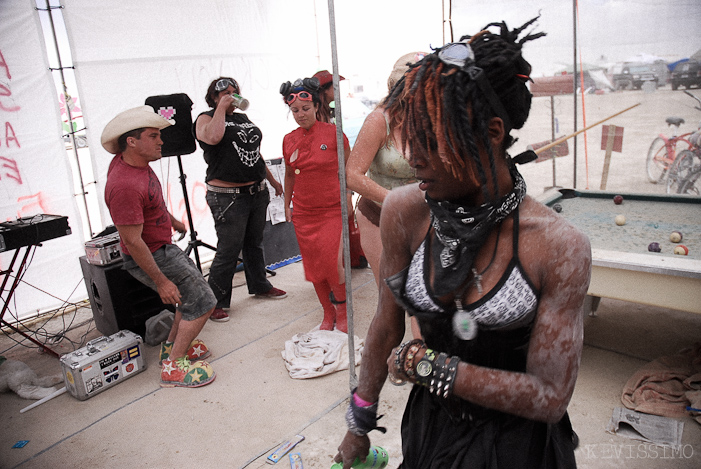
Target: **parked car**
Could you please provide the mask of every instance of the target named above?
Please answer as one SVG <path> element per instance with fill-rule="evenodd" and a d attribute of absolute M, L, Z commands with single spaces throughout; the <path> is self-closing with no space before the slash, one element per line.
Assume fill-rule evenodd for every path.
<path fill-rule="evenodd" d="M 659 85 L 659 75 L 650 64 L 625 64 L 618 73 L 614 73 L 613 77 L 614 87 L 616 90 L 623 89 L 641 89 L 645 82 L 654 82 L 656 89 Z"/>
<path fill-rule="evenodd" d="M 671 79 L 672 89 L 675 90 L 682 86 L 688 89 L 694 86 L 701 87 L 701 63 L 694 61 L 688 61 L 679 64 L 674 68 Z"/>

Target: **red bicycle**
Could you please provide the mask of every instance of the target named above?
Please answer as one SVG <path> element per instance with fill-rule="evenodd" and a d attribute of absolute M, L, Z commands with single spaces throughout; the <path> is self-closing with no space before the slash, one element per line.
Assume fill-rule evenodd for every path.
<path fill-rule="evenodd" d="M 685 122 L 683 118 L 675 117 L 668 117 L 666 121 L 668 125 L 673 128 L 672 134 L 669 138 L 661 134 L 654 139 L 648 151 L 647 160 L 647 172 L 649 181 L 653 183 L 666 183 L 669 171 L 676 159 L 677 155 L 686 150 L 690 150 L 691 145 L 688 138 L 693 134 L 689 132 L 678 136 L 679 127 Z M 701 103 L 701 100 L 692 94 L 685 90 L 685 93 Z M 701 110 L 697 105 L 696 109 Z"/>
<path fill-rule="evenodd" d="M 690 134 L 686 139 L 689 143 L 688 149 L 677 152 L 674 160 L 668 169 L 665 179 L 666 191 L 669 194 L 677 193 L 685 181 L 694 170 L 701 166 L 701 123 L 697 131 Z M 694 98 L 701 104 L 701 100 L 687 91 L 684 92 Z M 696 106 L 696 109 L 701 110 L 701 107 Z"/>

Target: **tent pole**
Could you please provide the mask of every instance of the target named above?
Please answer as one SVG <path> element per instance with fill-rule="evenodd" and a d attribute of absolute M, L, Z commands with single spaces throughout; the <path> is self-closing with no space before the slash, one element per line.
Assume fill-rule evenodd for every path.
<path fill-rule="evenodd" d="M 342 124 L 342 110 L 340 94 L 335 19 L 334 0 L 328 0 L 329 20 L 331 43 L 333 78 L 335 109 L 334 113 L 335 117 L 337 142 L 340 191 L 341 197 L 343 254 L 347 310 L 348 326 L 349 376 L 350 390 L 356 388 L 358 381 L 355 368 L 355 355 L 353 309 L 352 295 L 350 249 L 349 244 L 348 207 L 346 193 L 345 153 Z"/>
<path fill-rule="evenodd" d="M 573 105 L 573 113 L 574 131 L 577 132 L 577 54 L 577 0 L 573 0 Z M 573 142 L 573 188 L 576 189 L 577 185 L 577 138 Z M 584 84 L 580 84 L 581 87 Z"/>
<path fill-rule="evenodd" d="M 60 74 L 64 97 L 70 135 L 79 178 L 81 195 L 82 196 L 86 219 L 91 239 L 94 234 L 92 227 L 86 195 L 87 194 L 83 180 L 82 170 L 76 144 L 74 124 L 69 104 L 70 96 L 68 93 L 60 49 L 58 43 L 52 10 L 63 8 L 62 6 L 58 7 L 54 7 L 50 5 L 49 0 L 45 0 L 46 10 L 51 28 L 53 43 L 55 50 L 58 63 L 58 70 Z M 42 11 L 37 7 L 37 11 Z"/>

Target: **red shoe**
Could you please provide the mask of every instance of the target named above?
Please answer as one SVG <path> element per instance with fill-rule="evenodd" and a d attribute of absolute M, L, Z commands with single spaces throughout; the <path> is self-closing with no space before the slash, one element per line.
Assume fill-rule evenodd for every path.
<path fill-rule="evenodd" d="M 198 361 L 192 362 L 184 357 L 173 360 L 164 360 L 162 365 L 161 380 L 160 387 L 200 387 L 211 383 L 215 379 L 216 375 L 210 364 L 205 361 Z"/>
<path fill-rule="evenodd" d="M 230 318 L 228 314 L 221 308 L 215 308 L 211 315 L 210 315 L 209 319 L 214 321 L 217 322 L 225 322 L 229 321 Z"/>
<path fill-rule="evenodd" d="M 346 300 L 338 301 L 335 298 L 335 296 L 332 291 L 330 295 L 330 300 L 334 307 L 336 311 L 335 320 L 335 325 L 336 329 L 347 334 L 348 332 L 347 315 Z"/>
<path fill-rule="evenodd" d="M 287 293 L 284 291 L 274 287 L 272 287 L 268 292 L 264 293 L 255 294 L 256 299 L 257 298 L 278 299 L 282 299 L 286 297 L 287 297 Z"/>
<path fill-rule="evenodd" d="M 336 305 L 337 312 L 336 315 L 336 321 L 335 325 L 336 329 L 347 334 L 348 332 L 347 313 L 345 301 L 341 303 Z"/>
<path fill-rule="evenodd" d="M 326 330 L 331 331 L 334 329 L 334 325 L 336 317 L 336 308 L 332 305 L 327 306 L 329 307 L 324 307 L 324 316 L 322 322 L 319 327 L 320 330 Z"/>

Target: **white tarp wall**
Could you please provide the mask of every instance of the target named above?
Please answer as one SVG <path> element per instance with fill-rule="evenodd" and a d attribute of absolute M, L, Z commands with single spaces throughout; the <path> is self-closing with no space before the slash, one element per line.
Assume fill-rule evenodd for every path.
<path fill-rule="evenodd" d="M 93 221 L 93 228 L 111 224 L 102 196 L 110 156 L 98 142 L 104 125 L 119 111 L 142 104 L 149 96 L 185 93 L 194 101 L 193 118 L 207 109 L 203 96 L 210 80 L 219 75 L 235 76 L 252 105 L 246 114 L 263 130 L 262 152 L 266 159 L 280 158 L 282 137 L 296 126 L 277 92 L 281 82 L 331 68 L 327 0 L 201 0 L 194 2 L 171 0 L 62 0 L 80 98 L 97 188 L 88 188 L 101 204 L 101 220 Z M 4 188 L 1 205 L 3 219 L 42 213 L 68 215 L 74 235 L 50 241 L 38 250 L 26 279 L 61 299 L 68 297 L 76 286 L 80 289 L 72 297 L 85 298 L 78 258 L 82 253 L 81 221 L 77 218 L 69 166 L 60 136 L 60 116 L 33 0 L 0 0 L 0 61 L 0 136 L 0 182 Z M 384 97 L 384 84 L 395 60 L 405 53 L 442 45 L 443 30 L 441 0 L 335 0 L 339 72 L 348 79 L 341 85 L 357 91 L 355 82 L 378 91 L 372 98 Z M 584 61 L 598 60 L 619 61 L 631 54 L 646 52 L 674 59 L 688 56 L 699 48 L 692 39 L 700 37 L 695 29 L 701 10 L 697 2 L 674 0 L 665 5 L 632 3 L 621 0 L 590 0 L 581 4 L 580 45 Z M 498 0 L 475 8 L 474 2 L 453 2 L 452 22 L 456 41 L 463 33 L 474 33 L 488 22 L 505 19 L 512 28 L 542 12 L 537 29 L 549 34 L 524 52 L 534 67 L 534 76 L 544 76 L 572 60 L 572 3 L 552 0 L 531 7 L 515 0 Z M 211 245 L 216 243 L 212 219 L 204 199 L 204 164 L 200 150 L 182 157 L 197 238 Z M 169 205 L 176 217 L 186 220 L 176 158 L 166 158 L 152 166 L 161 178 Z M 60 300 L 22 285 L 13 307 L 23 315 L 62 304 Z M 679 33 L 673 37 L 665 34 L 672 22 Z M 11 258 L 3 253 L 0 260 L 5 267 Z M 200 247 L 201 257 L 213 254 Z M 190 237 L 178 243 L 185 248 Z"/>
<path fill-rule="evenodd" d="M 332 68 L 327 0 L 203 0 L 196 2 L 124 0 L 120 1 L 62 0 L 62 10 L 69 38 L 58 37 L 62 48 L 68 41 L 73 61 L 62 65 L 74 66 L 92 166 L 95 181 L 85 180 L 88 196 L 98 198 L 101 220 L 91 219 L 93 233 L 112 223 L 102 197 L 110 155 L 100 146 L 100 136 L 105 124 L 121 110 L 140 105 L 150 96 L 185 93 L 193 100 L 192 119 L 208 108 L 203 97 L 210 80 L 220 75 L 236 77 L 242 88 L 242 94 L 252 102 L 247 114 L 263 130 L 262 154 L 267 159 L 280 158 L 282 137 L 296 126 L 278 92 L 280 83 Z M 0 1 L 0 125 L 0 182 L 4 189 L 0 203 L 3 220 L 48 212 L 68 216 L 74 234 L 47 242 L 38 249 L 25 279 L 37 288 L 21 285 L 11 303 L 11 312 L 21 318 L 61 306 L 65 300 L 76 301 L 87 297 L 78 260 L 84 254 L 83 243 L 92 233 L 83 233 L 69 161 L 61 135 L 61 112 L 42 34 L 35 0 Z M 347 89 L 354 76 L 380 71 L 376 86 L 381 92 L 395 59 L 409 51 L 426 50 L 429 43 L 441 43 L 440 1 L 409 0 L 413 8 L 406 8 L 406 0 L 389 0 L 374 5 L 374 13 L 369 16 L 366 8 L 353 2 L 336 2 L 337 34 L 341 43 L 338 58 Z M 217 244 L 212 221 L 204 196 L 205 166 L 200 150 L 182 157 L 193 221 L 200 240 L 212 245 Z M 161 179 L 170 210 L 181 220 L 187 221 L 176 158 L 166 158 L 152 166 Z M 378 41 L 374 36 L 384 30 L 388 17 L 398 30 L 397 41 Z M 6 268 L 13 256 L 1 253 L 2 268 Z M 198 248 L 203 259 L 214 255 L 207 248 Z M 178 244 L 186 249 L 189 236 Z"/>
<path fill-rule="evenodd" d="M 281 82 L 310 75 L 318 70 L 318 53 L 313 0 L 299 0 L 293 3 L 286 0 L 203 0 L 195 2 L 177 2 L 162 0 L 144 1 L 95 2 L 91 0 L 73 0 L 65 2 L 64 15 L 97 183 L 97 193 L 102 207 L 103 225 L 112 224 L 103 197 L 107 168 L 112 157 L 100 146 L 100 135 L 106 123 L 122 110 L 141 105 L 151 96 L 186 93 L 193 102 L 192 118 L 209 109 L 203 98 L 211 80 L 221 75 L 234 77 L 240 83 L 242 94 L 252 103 L 246 113 L 263 131 L 262 153 L 266 160 L 281 157 L 282 137 L 297 126 L 278 92 Z M 205 197 L 204 175 L 206 167 L 199 146 L 195 153 L 182 156 L 193 222 L 199 239 L 210 245 L 217 245 L 214 224 Z M 176 158 L 164 158 L 151 166 L 161 179 L 168 206 L 175 217 L 188 224 Z M 200 258 L 211 258 L 214 252 L 200 246 Z M 185 249 L 190 238 L 189 234 L 179 245 Z M 305 18 L 305 27 L 299 27 L 298 18 Z M 320 17 L 319 23 L 328 23 L 327 17 Z"/>
<path fill-rule="evenodd" d="M 73 195 L 71 173 L 62 136 L 60 115 L 56 89 L 50 72 L 40 25 L 34 2 L 30 0 L 15 1 L 0 1 L 0 188 L 0 218 L 4 221 L 44 214 L 67 215 L 73 234 L 47 241 L 37 249 L 14 296 L 9 302 L 4 319 L 10 323 L 14 317 L 26 318 L 39 312 L 62 306 L 64 301 L 86 298 L 78 257 L 84 253 L 81 225 Z M 14 252 L 0 254 L 1 270 L 8 269 Z M 18 261 L 7 285 L 6 290 L 17 274 Z M 7 293 L 3 291 L 3 305 L 7 300 Z"/>

